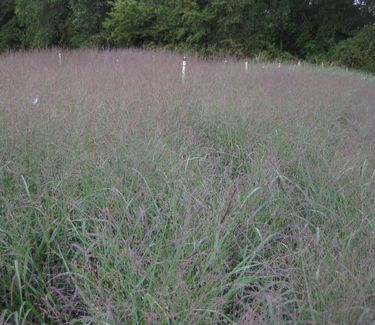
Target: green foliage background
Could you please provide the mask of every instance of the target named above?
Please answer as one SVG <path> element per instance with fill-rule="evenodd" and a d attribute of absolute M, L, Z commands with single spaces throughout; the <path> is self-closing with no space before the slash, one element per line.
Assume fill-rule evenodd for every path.
<path fill-rule="evenodd" d="M 4 0 L 0 4 L 0 50 L 19 48 L 43 48 L 53 46 L 76 47 L 163 47 L 198 53 L 207 56 L 229 55 L 242 56 L 251 56 L 260 55 L 266 58 L 303 59 L 311 62 L 332 61 L 351 67 L 374 72 L 374 61 L 371 51 L 374 41 L 375 1 L 329 0 L 138 0 Z"/>

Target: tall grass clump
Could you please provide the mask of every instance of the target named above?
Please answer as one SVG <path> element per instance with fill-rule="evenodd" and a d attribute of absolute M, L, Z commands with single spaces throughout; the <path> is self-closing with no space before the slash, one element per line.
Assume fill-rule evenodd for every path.
<path fill-rule="evenodd" d="M 375 80 L 366 75 L 330 68 L 265 65 L 250 65 L 246 74 L 243 62 L 208 62 L 192 58 L 188 60 L 185 84 L 181 82 L 181 58 L 171 53 L 126 50 L 107 52 L 85 51 L 63 53 L 63 63 L 59 66 L 57 50 L 0 55 L 0 324 L 371 324 L 375 314 Z"/>

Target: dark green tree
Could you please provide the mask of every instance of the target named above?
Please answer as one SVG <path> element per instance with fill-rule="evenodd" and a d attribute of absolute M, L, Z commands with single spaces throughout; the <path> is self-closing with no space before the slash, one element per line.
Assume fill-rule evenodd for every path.
<path fill-rule="evenodd" d="M 117 0 L 114 4 L 112 9 L 109 14 L 109 18 L 105 23 L 105 27 L 108 31 L 110 40 L 117 46 L 139 46 L 146 42 L 152 41 L 152 27 L 155 21 L 155 14 L 152 7 L 149 7 L 144 1 L 128 0 Z"/>
<path fill-rule="evenodd" d="M 101 37 L 102 27 L 103 23 L 110 7 L 109 1 L 103 0 L 70 0 L 69 4 L 71 11 L 71 25 L 73 29 L 73 35 L 70 39 L 70 44 L 75 47 L 96 45 L 102 41 Z"/>
<path fill-rule="evenodd" d="M 338 43 L 331 51 L 330 58 L 338 64 L 352 68 L 358 69 L 362 69 L 370 72 L 375 73 L 375 26 L 366 26 L 355 34 L 354 36 L 344 40 Z"/>
<path fill-rule="evenodd" d="M 342 40 L 350 36 L 353 31 L 357 30 L 370 22 L 373 16 L 369 14 L 368 7 L 370 3 L 357 4 L 351 0 L 308 0 L 304 1 L 296 0 L 289 0 L 289 18 L 278 38 L 283 40 L 285 48 L 297 56 L 305 58 L 312 58 L 316 56 L 326 55 L 330 48 Z"/>
<path fill-rule="evenodd" d="M 1 0 L 0 5 L 0 49 L 13 48 L 19 46 L 28 47 L 69 46 L 73 47 L 94 46 L 107 42 L 118 47 L 164 47 L 194 51 L 207 55 L 229 54 L 242 56 L 247 55 L 255 55 L 261 52 L 268 58 L 294 56 L 312 61 L 329 60 L 337 45 L 346 39 L 350 39 L 366 26 L 372 25 L 375 21 L 375 0 Z"/>
<path fill-rule="evenodd" d="M 17 18 L 15 14 L 15 0 L 2 0 L 0 3 L 0 50 L 10 49 L 19 46 L 19 40 L 20 32 L 18 23 Z"/>
<path fill-rule="evenodd" d="M 67 23 L 69 15 L 69 5 L 68 0 L 16 0 L 15 11 L 19 22 L 22 28 L 21 40 L 23 45 L 29 47 L 34 47 L 38 48 L 47 47 L 53 45 L 64 45 L 68 43 L 69 33 L 69 29 Z"/>

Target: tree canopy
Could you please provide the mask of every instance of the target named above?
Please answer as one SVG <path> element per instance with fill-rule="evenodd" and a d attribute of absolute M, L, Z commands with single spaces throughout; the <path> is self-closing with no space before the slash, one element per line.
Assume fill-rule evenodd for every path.
<path fill-rule="evenodd" d="M 94 46 L 129 47 L 164 47 L 198 52 L 207 56 L 225 54 L 244 56 L 256 55 L 262 52 L 267 58 L 284 57 L 294 57 L 312 61 L 329 60 L 334 52 L 336 58 L 340 42 L 345 42 L 343 46 L 347 47 L 357 42 L 346 41 L 356 36 L 359 31 L 373 29 L 375 21 L 375 0 L 180 0 L 2 0 L 0 4 L 0 50 L 15 48 L 41 48 L 53 46 L 76 47 Z M 367 32 L 362 35 L 372 38 L 374 33 Z"/>

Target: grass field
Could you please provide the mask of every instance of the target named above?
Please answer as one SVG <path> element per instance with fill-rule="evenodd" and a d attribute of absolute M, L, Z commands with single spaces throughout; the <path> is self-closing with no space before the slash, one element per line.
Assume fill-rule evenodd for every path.
<path fill-rule="evenodd" d="M 4 54 L 0 56 L 0 324 L 367 324 L 375 323 L 375 78 L 370 76 L 334 68 L 269 64 L 250 64 L 247 74 L 243 62 L 211 62 L 189 58 L 185 85 L 181 81 L 181 57 L 170 53 L 134 51 L 95 52 L 87 51 L 63 53 L 60 67 L 56 50 L 39 52 Z"/>

